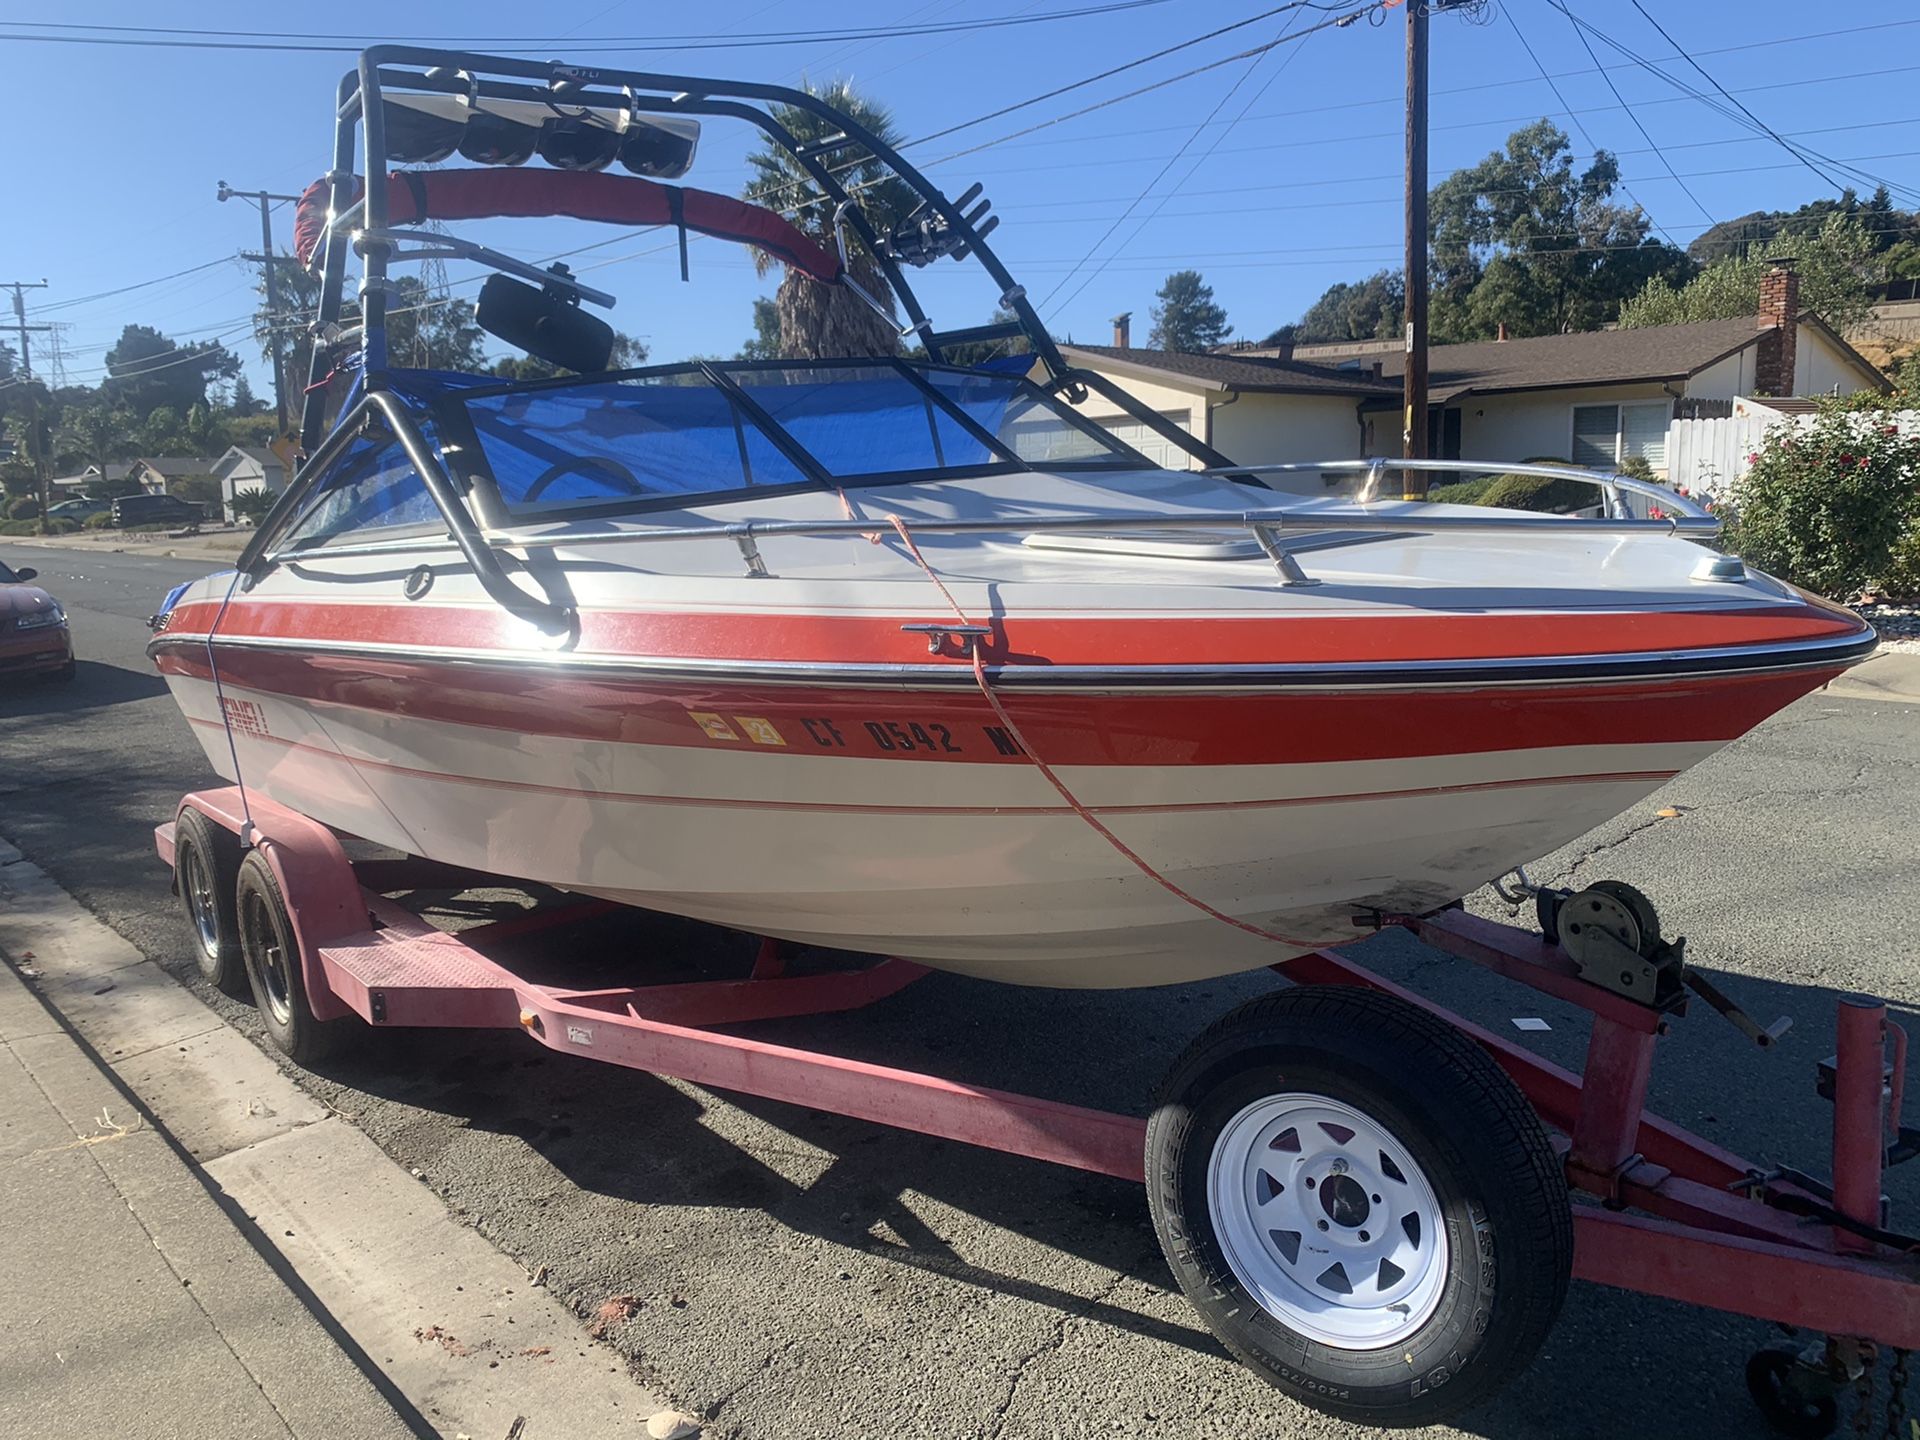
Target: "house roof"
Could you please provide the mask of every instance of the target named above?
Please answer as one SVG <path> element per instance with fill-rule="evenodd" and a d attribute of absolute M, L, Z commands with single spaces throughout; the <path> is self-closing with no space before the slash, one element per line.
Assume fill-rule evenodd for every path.
<path fill-rule="evenodd" d="M 210 475 L 217 462 L 215 458 L 199 457 L 143 457 L 138 458 L 125 468 L 129 471 L 135 465 L 144 467 L 170 479 L 175 478 Z M 109 465 L 107 472 L 110 477 L 114 467 Z"/>
<path fill-rule="evenodd" d="M 1240 392 L 1326 395 L 1361 398 L 1398 394 L 1398 384 L 1385 382 L 1366 373 L 1276 358 L 1227 356 L 1218 354 L 1067 344 L 1060 348 L 1075 363 L 1098 362 L 1098 367 L 1164 381 L 1170 377 L 1207 389 Z"/>
<path fill-rule="evenodd" d="M 1441 404 L 1469 394 L 1683 380 L 1756 343 L 1762 334 L 1750 315 L 1714 321 L 1433 346 L 1429 353 L 1430 401 Z M 1799 322 L 1816 330 L 1884 390 L 1885 378 L 1815 314 L 1805 311 Z M 1406 367 L 1403 349 L 1378 354 L 1384 375 L 1398 380 Z"/>
<path fill-rule="evenodd" d="M 213 464 L 216 474 L 240 459 L 251 460 L 263 469 L 283 468 L 279 459 L 268 447 L 236 444 L 229 447 Z"/>

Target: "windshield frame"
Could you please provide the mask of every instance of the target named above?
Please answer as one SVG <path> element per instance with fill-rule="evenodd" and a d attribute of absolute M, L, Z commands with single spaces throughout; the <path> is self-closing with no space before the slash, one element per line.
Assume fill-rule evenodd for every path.
<path fill-rule="evenodd" d="M 459 453 L 471 500 L 488 528 L 509 528 L 675 510 L 756 498 L 1041 472 L 1116 473 L 1158 469 L 1155 464 L 1023 373 L 984 371 L 970 367 L 896 357 L 842 359 L 687 361 L 591 374 L 462 386 L 437 396 L 430 406 L 444 442 L 443 454 Z M 728 401 L 741 423 L 752 426 L 807 478 L 801 481 L 529 507 L 511 505 L 498 488 L 486 447 L 470 417 L 466 402 L 506 395 L 681 375 L 714 388 Z M 831 471 L 733 379 L 736 374 L 769 371 L 845 371 L 893 370 L 923 397 L 930 414 L 937 410 L 994 456 L 990 461 L 840 475 Z M 1099 457 L 1040 462 L 1023 459 L 1004 440 L 989 432 L 927 377 L 931 372 L 996 381 L 1102 449 Z"/>

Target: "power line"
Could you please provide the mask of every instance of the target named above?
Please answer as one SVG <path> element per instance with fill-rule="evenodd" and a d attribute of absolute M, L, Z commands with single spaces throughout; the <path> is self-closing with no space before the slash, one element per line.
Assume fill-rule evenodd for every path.
<path fill-rule="evenodd" d="M 1838 184 L 1775 130 L 1760 119 L 1692 58 L 1641 4 L 1639 0 L 1632 0 L 1634 7 L 1667 42 L 1677 56 L 1688 64 L 1756 125 L 1788 151 L 1798 156 L 1804 165 L 1826 183 L 1842 191 L 1847 188 Z"/>
<path fill-rule="evenodd" d="M 1579 28 L 1605 43 L 1637 66 L 1647 71 L 1726 118 L 1765 134 L 1765 129 L 1727 104 L 1717 100 L 1656 66 L 1644 57 L 1575 14 L 1560 0 L 1547 0 Z M 1808 147 L 1804 156 L 1793 147 L 1787 149 L 1803 164 L 1808 154 L 1855 175 L 1864 183 L 1882 186 L 1909 197 L 1920 196 L 1920 191 L 1854 167 Z"/>
<path fill-rule="evenodd" d="M 1202 133 L 1267 57 L 1268 51 L 1257 55 L 1201 123 L 1196 126 L 1180 149 L 1171 157 L 1157 174 L 1087 252 L 1086 260 L 1091 260 L 1094 254 L 1147 196 Z M 1115 247 L 1056 308 L 1056 312 L 1076 300 L 1163 209 L 1167 202 L 1212 154 L 1222 140 L 1233 131 L 1230 124 L 1217 135 L 1208 148 L 1175 184 L 1162 193 L 1152 211 L 1144 217 L 1126 241 Z M 1047 306 L 1073 276 L 1070 270 L 1041 303 Z M 1288 52 L 1280 69 L 1266 82 L 1269 86 L 1301 50 L 1297 48 Z M 1241 110 L 1237 119 L 1243 117 L 1267 87 L 1263 87 Z M 1284 32 L 1280 39 L 1288 38 Z"/>
<path fill-rule="evenodd" d="M 1631 122 L 1675 182 L 1702 215 L 1712 223 L 1717 223 L 1714 216 L 1678 175 L 1635 111 L 1627 105 L 1610 75 L 1602 68 L 1584 30 L 1576 23 L 1573 28 L 1585 51 L 1616 101 L 1626 112 Z M 1562 5 L 1557 5 L 1572 21 L 1573 17 Z"/>
<path fill-rule="evenodd" d="M 1547 83 L 1555 98 L 1590 150 L 1597 153 L 1599 148 L 1582 122 L 1579 113 L 1570 104 L 1554 79 L 1550 76 L 1513 16 L 1511 7 L 1505 7 L 1502 12 L 1543 81 Z M 1622 190 L 1647 217 L 1649 223 L 1665 237 L 1669 244 L 1674 244 L 1672 234 L 1654 218 L 1650 209 L 1641 202 L 1623 180 L 1621 184 Z"/>
<path fill-rule="evenodd" d="M 154 26 L 122 26 L 45 21 L 0 21 L 0 28 L 91 32 L 84 34 L 43 33 L 0 35 L 0 40 L 148 48 L 181 48 L 304 53 L 358 53 L 373 44 L 399 43 L 458 49 L 476 45 L 504 45 L 522 50 L 560 44 L 575 53 L 671 52 L 765 48 L 807 44 L 840 44 L 992 30 L 1064 20 L 1084 19 L 1168 4 L 1171 0 L 1109 0 L 1105 3 L 1043 13 L 847 30 L 768 31 L 743 35 L 633 36 L 580 39 L 567 36 L 498 36 L 451 39 L 443 35 L 374 38 L 325 32 L 244 31 Z"/>
<path fill-rule="evenodd" d="M 104 299 L 121 295 L 207 270 L 221 264 L 234 263 L 236 256 L 223 256 L 169 274 L 104 291 L 40 306 L 42 312 L 67 309 Z"/>

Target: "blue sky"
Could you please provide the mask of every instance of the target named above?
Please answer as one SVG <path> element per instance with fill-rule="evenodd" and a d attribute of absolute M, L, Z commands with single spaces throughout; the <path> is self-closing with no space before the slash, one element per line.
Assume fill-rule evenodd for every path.
<path fill-rule="evenodd" d="M 1154 291 L 1171 269 L 1201 269 L 1241 335 L 1257 338 L 1297 314 L 1329 284 L 1398 263 L 1403 13 L 1327 31 L 929 169 L 954 194 L 981 180 L 1004 221 L 993 242 L 1059 334 L 1100 342 L 1117 310 L 1133 310 L 1140 343 Z M 19 26 L 0 30 L 8 83 L 0 92 L 6 222 L 0 229 L 0 280 L 47 278 L 33 318 L 60 322 L 67 378 L 90 384 L 123 323 L 149 323 L 180 339 L 219 336 L 245 355 L 263 397 L 266 372 L 243 324 L 254 301 L 250 268 L 226 263 L 117 297 L 84 299 L 258 246 L 257 212 L 215 199 L 216 181 L 295 192 L 326 166 L 331 98 L 346 55 L 33 43 Z M 1631 193 L 1681 245 L 1714 220 L 1833 193 L 1772 140 L 1755 136 L 1595 42 L 1607 73 L 1598 74 L 1568 20 L 1543 0 L 1499 0 L 1490 24 L 1443 15 L 1433 20 L 1432 175 L 1479 160 L 1516 126 L 1546 114 L 1568 129 L 1578 150 L 1614 149 Z M 1893 7 L 1813 7 L 1784 0 L 1642 0 L 1679 43 L 1769 126 L 1902 185 L 1920 188 L 1920 23 Z M 891 108 L 904 136 L 923 135 L 1272 7 L 1276 0 L 1177 0 L 1107 15 L 969 33 L 679 52 L 597 50 L 596 62 L 779 82 L 844 75 Z M 378 8 L 264 9 L 223 0 L 174 5 L 38 2 L 11 14 L 59 14 L 65 24 L 194 26 L 399 36 L 539 38 L 535 56 L 566 57 L 570 46 L 689 33 L 749 37 L 773 30 L 941 22 L 1076 8 L 1088 0 L 943 0 L 876 13 L 729 0 L 694 7 L 596 1 L 544 5 L 389 3 Z M 472 227 L 475 236 L 532 259 L 613 237 L 575 263 L 620 301 L 610 318 L 663 359 L 734 351 L 749 335 L 751 298 L 772 291 L 740 249 L 696 242 L 689 286 L 662 236 L 619 237 L 582 223 L 519 221 Z M 1247 49 L 1320 17 L 1309 9 L 1269 19 L 1102 83 L 907 153 L 923 162 Z M 1704 85 L 1626 0 L 1572 0 L 1590 24 L 1694 86 Z M 923 291 L 939 325 L 984 319 L 995 297 L 978 269 L 942 264 Z M 714 121 L 688 183 L 735 193 L 744 179 L 745 132 Z M 1564 107 L 1520 45 L 1523 33 L 1564 97 Z M 279 243 L 290 243 L 290 206 L 275 215 Z"/>

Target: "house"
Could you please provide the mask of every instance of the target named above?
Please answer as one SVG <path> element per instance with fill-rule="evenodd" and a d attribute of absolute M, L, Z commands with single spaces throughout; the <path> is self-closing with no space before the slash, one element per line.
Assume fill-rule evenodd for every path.
<path fill-rule="evenodd" d="M 288 482 L 287 469 L 278 456 L 265 447 L 234 445 L 213 463 L 211 475 L 220 485 L 221 503 L 225 519 L 232 524 L 238 520 L 233 504 L 236 493 L 259 488 L 276 497 L 285 490 Z"/>
<path fill-rule="evenodd" d="M 1697 323 L 1433 346 L 1429 353 L 1429 453 L 1437 458 L 1497 461 L 1549 458 L 1609 469 L 1638 457 L 1658 475 L 1666 470 L 1669 427 L 1677 415 L 1728 414 L 1735 396 L 1830 394 L 1889 388 L 1885 377 L 1819 317 L 1798 306 L 1798 278 L 1783 264 L 1765 276 L 1757 315 Z M 1215 447 L 1243 464 L 1400 454 L 1402 348 L 1399 341 L 1366 341 L 1327 345 L 1244 347 L 1202 356 L 1065 346 L 1068 358 L 1107 375 L 1189 428 L 1210 425 Z M 1190 398 L 1210 378 L 1219 384 L 1203 411 Z"/>
<path fill-rule="evenodd" d="M 194 497 L 180 489 L 181 481 L 209 478 L 216 460 L 200 457 L 161 457 L 157 458 L 138 458 L 126 464 L 126 477 L 140 485 L 143 492 L 150 494 L 178 493 L 189 499 Z"/>
<path fill-rule="evenodd" d="M 1368 372 L 1290 361 L 1276 357 L 1244 359 L 1236 355 L 1183 353 L 1130 348 L 1128 316 L 1116 318 L 1113 346 L 1061 345 L 1067 363 L 1107 376 L 1161 416 L 1232 459 L 1250 464 L 1360 457 L 1368 453 L 1365 428 L 1373 422 L 1359 409 L 1364 402 L 1394 400 L 1399 387 Z M 1158 464 L 1174 469 L 1203 468 L 1202 463 L 1094 391 L 1078 409 L 1086 416 Z"/>

